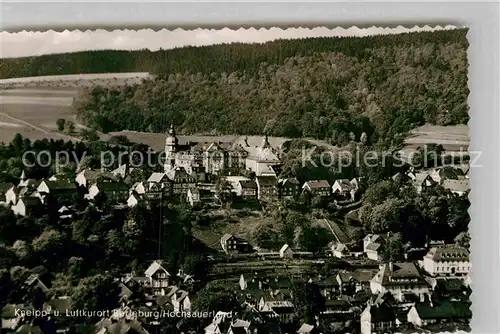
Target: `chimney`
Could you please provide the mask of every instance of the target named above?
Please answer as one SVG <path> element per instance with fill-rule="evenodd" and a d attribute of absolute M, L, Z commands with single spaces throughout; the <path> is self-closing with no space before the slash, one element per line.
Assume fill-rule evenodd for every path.
<path fill-rule="evenodd" d="M 390 272 L 393 272 L 393 262 L 389 262 L 388 266 L 389 264 L 389 268 Z"/>

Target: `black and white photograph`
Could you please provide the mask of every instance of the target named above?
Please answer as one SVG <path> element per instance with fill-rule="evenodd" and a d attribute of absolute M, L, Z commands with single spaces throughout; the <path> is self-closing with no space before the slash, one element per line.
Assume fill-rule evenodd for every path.
<path fill-rule="evenodd" d="M 0 333 L 163 334 L 361 334 L 470 332 L 472 290 L 469 221 L 469 175 L 482 153 L 469 150 L 468 28 L 454 25 L 380 27 L 292 28 L 85 30 L 0 32 Z"/>

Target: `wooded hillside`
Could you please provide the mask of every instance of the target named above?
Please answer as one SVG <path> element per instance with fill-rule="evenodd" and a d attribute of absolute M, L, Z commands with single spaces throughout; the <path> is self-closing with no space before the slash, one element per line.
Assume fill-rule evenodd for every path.
<path fill-rule="evenodd" d="M 414 127 L 427 123 L 444 125 L 468 123 L 467 95 L 467 29 L 427 32 L 357 38 L 316 38 L 297 40 L 280 40 L 263 44 L 236 44 L 199 47 L 188 47 L 165 51 L 98 51 L 15 59 L 0 60 L 1 77 L 78 73 L 149 71 L 160 75 L 156 80 L 121 89 L 99 87 L 81 92 L 75 104 L 80 118 L 89 125 L 105 132 L 125 129 L 143 131 L 163 132 L 173 120 L 183 133 L 242 134 L 260 134 L 264 132 L 274 136 L 300 137 L 307 136 L 342 143 L 354 138 L 358 141 L 362 133 L 366 132 L 370 141 L 388 145 L 400 142 L 403 133 Z"/>

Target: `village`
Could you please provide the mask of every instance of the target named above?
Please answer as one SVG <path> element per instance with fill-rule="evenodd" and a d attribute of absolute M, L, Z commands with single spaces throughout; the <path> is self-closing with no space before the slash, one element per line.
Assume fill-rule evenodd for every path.
<path fill-rule="evenodd" d="M 331 233 L 331 243 L 317 251 L 308 251 L 285 243 L 277 249 L 263 249 L 240 235 L 229 233 L 220 234 L 215 253 L 206 256 L 212 269 L 206 271 L 206 278 L 180 268 L 177 272 L 169 272 L 164 259 L 158 258 L 150 262 L 145 272 L 124 272 L 114 278 L 119 287 L 120 306 L 94 325 L 90 333 L 156 333 L 164 324 L 166 314 L 174 313 L 169 321 L 195 317 L 198 312 L 211 316 L 204 328 L 204 334 L 264 333 L 360 333 L 364 334 L 422 330 L 429 329 L 452 330 L 466 326 L 471 317 L 469 297 L 471 292 L 469 272 L 471 267 L 468 248 L 438 240 L 428 240 L 423 247 L 405 249 L 404 261 L 384 261 L 391 233 L 378 234 L 369 233 L 357 239 L 332 219 L 321 217 Z M 113 209 L 130 210 L 137 206 L 168 202 L 173 199 L 187 203 L 194 210 L 220 210 L 235 202 L 243 206 L 295 200 L 300 197 L 319 198 L 348 213 L 364 204 L 364 177 L 331 181 L 319 179 L 300 181 L 296 178 L 282 178 L 281 173 L 281 149 L 271 144 L 266 135 L 258 145 L 249 145 L 246 140 L 229 145 L 225 143 L 179 143 L 173 124 L 165 141 L 166 160 L 162 171 L 153 171 L 148 178 L 129 184 L 124 181 L 134 168 L 124 163 L 113 170 L 82 169 L 72 178 L 59 174 L 40 180 L 27 178 L 23 170 L 18 184 L 0 183 L 0 204 L 10 209 L 18 217 L 38 216 L 50 205 L 57 203 L 58 220 L 61 224 L 73 221 L 80 213 L 73 203 L 74 194 L 83 192 L 90 205 L 105 200 L 112 204 Z M 467 164 L 460 164 L 398 172 L 388 181 L 409 184 L 419 194 L 437 185 L 447 190 L 450 196 L 463 196 L 469 189 Z M 238 304 L 238 311 L 213 309 L 197 310 L 193 306 L 200 290 L 200 282 L 222 279 Z M 27 311 L 31 308 L 24 304 L 7 304 L 2 311 L 2 331 L 24 333 L 33 332 L 38 327 Z M 43 318 L 54 320 L 58 333 L 69 332 L 68 313 L 72 306 L 70 296 L 52 295 L 41 307 Z M 312 318 L 297 325 L 295 315 L 299 306 L 293 304 L 299 299 L 295 286 L 299 282 L 315 290 L 304 298 L 312 305 Z M 33 274 L 24 282 L 27 289 L 38 289 L 49 296 L 50 284 L 42 275 Z M 222 174 L 229 164 L 233 172 Z M 332 270 L 317 270 L 331 265 Z"/>

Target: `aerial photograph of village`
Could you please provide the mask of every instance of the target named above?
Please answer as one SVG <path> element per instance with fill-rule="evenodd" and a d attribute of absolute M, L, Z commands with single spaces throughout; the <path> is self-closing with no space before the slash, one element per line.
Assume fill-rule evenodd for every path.
<path fill-rule="evenodd" d="M 101 31 L 4 34 L 0 65 L 0 333 L 165 334 L 354 334 L 469 332 L 472 317 L 469 242 L 469 171 L 476 157 L 468 150 L 467 28 L 424 29 L 288 29 L 208 30 L 160 32 Z M 163 40 L 172 42 L 178 33 L 183 44 L 161 44 Z"/>

